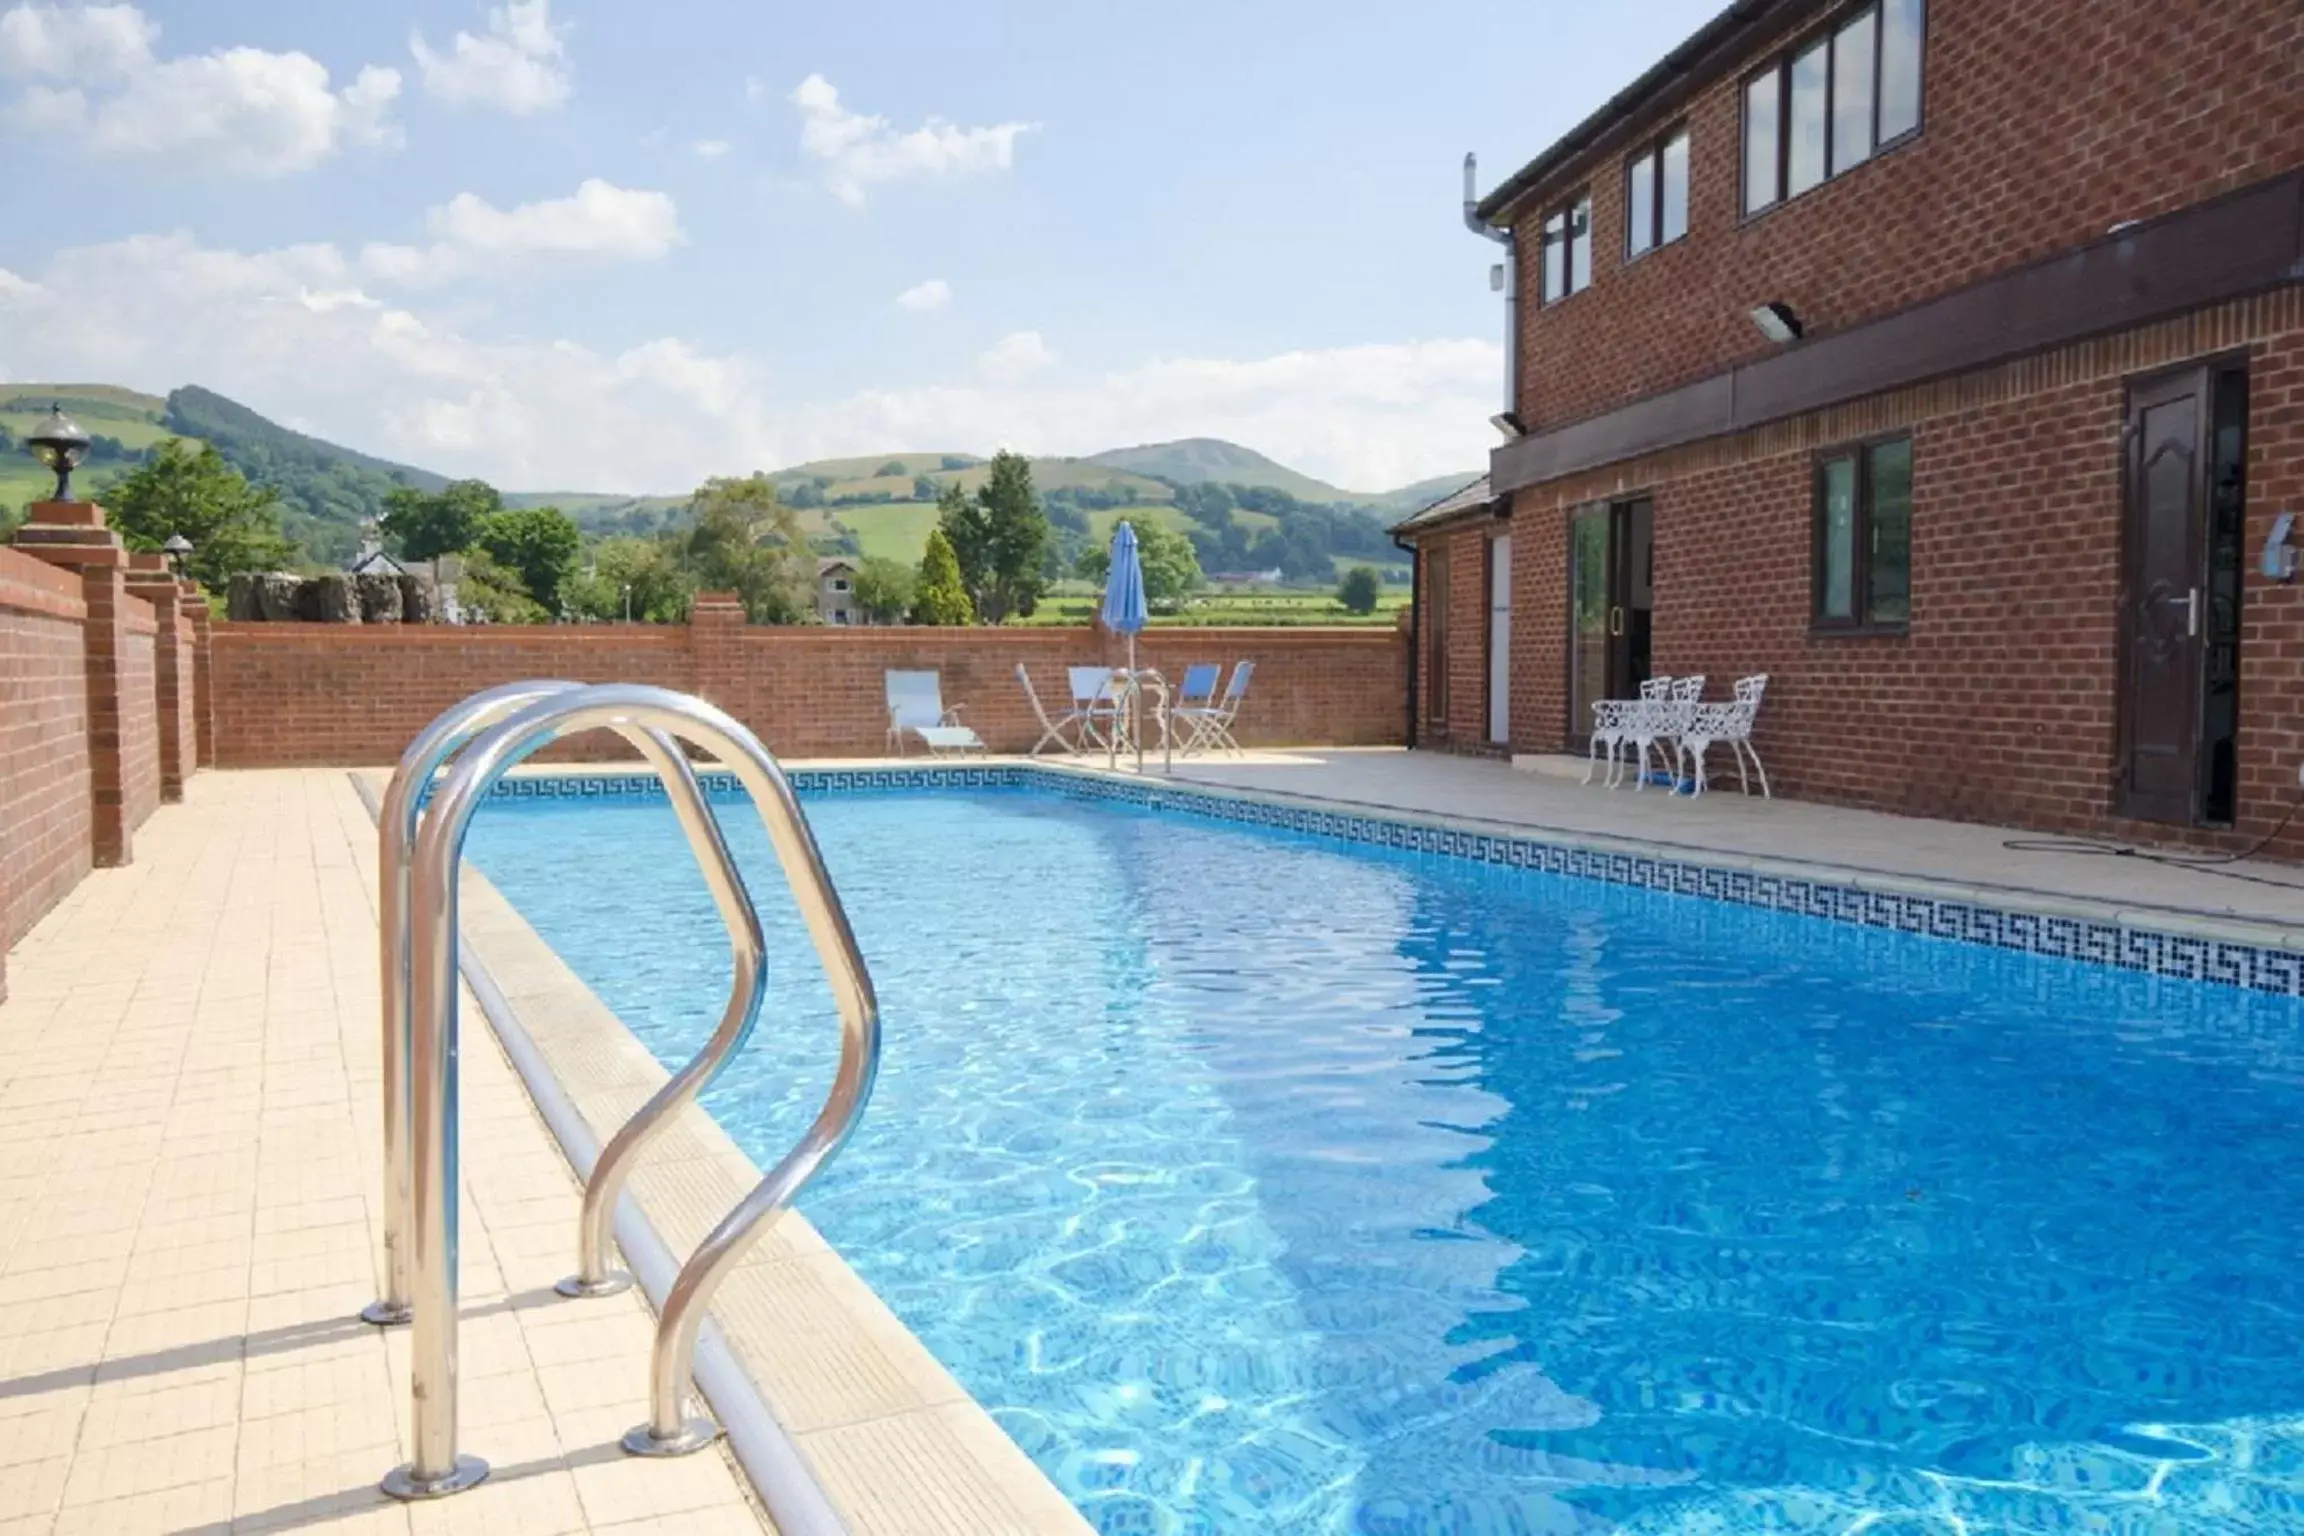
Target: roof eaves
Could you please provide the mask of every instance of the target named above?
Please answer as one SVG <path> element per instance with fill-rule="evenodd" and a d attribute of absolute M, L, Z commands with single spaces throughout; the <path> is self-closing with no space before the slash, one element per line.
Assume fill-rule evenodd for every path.
<path fill-rule="evenodd" d="M 1498 228 L 1512 221 L 1516 204 L 1635 115 L 1650 108 L 1673 87 L 1693 88 L 1706 82 L 1740 56 L 1746 35 L 1762 22 L 1783 11 L 1815 2 L 1811 0 L 1736 0 L 1629 85 L 1490 192 L 1475 208 L 1479 219 Z"/>

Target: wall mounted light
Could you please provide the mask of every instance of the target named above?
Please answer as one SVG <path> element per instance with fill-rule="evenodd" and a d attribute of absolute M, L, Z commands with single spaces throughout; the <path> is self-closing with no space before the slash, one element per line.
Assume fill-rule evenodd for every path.
<path fill-rule="evenodd" d="M 1515 411 L 1504 411 L 1491 416 L 1489 420 L 1507 442 L 1516 441 L 1526 435 L 1526 429 Z"/>
<path fill-rule="evenodd" d="M 1772 301 L 1758 306 L 1750 311 L 1750 318 L 1763 335 L 1781 346 L 1799 340 L 1804 332 L 1804 325 L 1792 309 L 1781 301 Z"/>

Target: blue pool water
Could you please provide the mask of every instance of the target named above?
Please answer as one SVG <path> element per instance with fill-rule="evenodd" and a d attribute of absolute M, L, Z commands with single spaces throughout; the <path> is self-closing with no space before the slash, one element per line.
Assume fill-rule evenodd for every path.
<path fill-rule="evenodd" d="M 802 1209 L 1105 1533 L 1817 1532 L 2304 1531 L 2304 1021 L 2292 1001 L 1746 908 L 1013 790 L 820 797 L 809 810 L 875 975 L 887 1025 L 886 1063 L 866 1127 Z M 476 861 L 664 1061 L 684 1061 L 715 1021 L 727 987 L 726 939 L 662 801 L 494 802 L 473 835 Z M 722 811 L 772 929 L 772 1001 L 752 1045 L 705 1101 L 758 1162 L 779 1156 L 820 1101 L 837 1044 L 829 997 L 754 818 L 736 801 Z"/>

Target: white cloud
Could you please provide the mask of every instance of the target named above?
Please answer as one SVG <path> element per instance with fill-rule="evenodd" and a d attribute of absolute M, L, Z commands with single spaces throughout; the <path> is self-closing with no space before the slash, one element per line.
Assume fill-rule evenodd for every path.
<path fill-rule="evenodd" d="M 895 301 L 898 307 L 915 312 L 927 312 L 942 309 L 950 302 L 952 291 L 948 282 L 940 278 L 931 278 L 905 289 L 896 296 Z"/>
<path fill-rule="evenodd" d="M 133 5 L 113 4 L 68 7 L 24 2 L 0 15 L 0 76 L 75 81 L 115 80 L 149 65 L 160 28 Z"/>
<path fill-rule="evenodd" d="M 360 268 L 376 279 L 415 286 L 441 283 L 480 272 L 507 269 L 534 258 L 645 260 L 660 259 L 684 239 L 673 199 L 661 192 L 622 188 L 595 177 L 584 181 L 572 196 L 500 209 L 474 194 L 464 193 L 428 212 L 427 225 L 436 240 L 429 247 L 374 243 L 361 250 Z"/>
<path fill-rule="evenodd" d="M 160 28 L 130 4 L 69 8 L 23 2 L 0 14 L 0 76 L 57 83 L 29 83 L 13 103 L 13 117 L 28 128 L 69 134 L 95 154 L 120 158 L 164 158 L 170 166 L 231 175 L 274 177 L 310 169 L 346 146 L 394 146 L 400 137 L 388 114 L 402 86 L 397 71 L 374 66 L 361 69 L 346 88 L 332 91 L 329 68 L 306 54 L 237 47 L 161 60 L 152 53 Z"/>
<path fill-rule="evenodd" d="M 485 36 L 457 30 L 445 53 L 435 51 L 419 32 L 411 33 L 410 46 L 428 93 L 450 102 L 490 106 L 521 116 L 561 105 L 572 92 L 565 51 L 566 23 L 555 27 L 549 16 L 549 0 L 509 0 L 508 4 L 488 10 Z"/>
<path fill-rule="evenodd" d="M 39 271 L 0 275 L 0 378 L 95 377 L 158 390 L 198 381 L 308 432 L 446 473 L 480 475 L 506 487 L 671 492 L 715 473 L 740 473 L 824 456 L 1008 443 L 1033 453 L 1078 454 L 1118 445 L 1200 435 L 1234 439 L 1339 485 L 1372 490 L 1481 465 L 1501 350 L 1485 339 L 1373 344 L 1250 359 L 1170 358 L 1096 375 L 1055 366 L 1007 383 L 985 377 L 880 388 L 817 400 L 775 389 L 763 363 L 667 336 L 608 353 L 566 340 L 492 339 L 448 317 L 364 292 L 361 263 L 325 244 L 247 253 L 204 248 L 180 234 L 61 251 Z"/>
<path fill-rule="evenodd" d="M 1052 366 L 1057 357 L 1037 331 L 1021 331 L 1006 335 L 978 357 L 978 368 L 984 377 L 996 383 L 1014 383 Z"/>
<path fill-rule="evenodd" d="M 884 118 L 855 112 L 841 104 L 836 88 L 820 74 L 810 74 L 789 97 L 801 115 L 801 149 L 821 162 L 826 187 L 843 202 L 860 207 L 873 184 L 915 177 L 931 177 L 1007 170 L 1012 166 L 1016 139 L 1036 125 L 1015 122 L 983 127 L 962 127 L 931 116 L 917 129 L 899 133 Z"/>
<path fill-rule="evenodd" d="M 694 142 L 690 147 L 693 154 L 699 158 L 710 160 L 723 157 L 731 150 L 732 146 L 729 141 L 718 139 L 702 139 Z"/>

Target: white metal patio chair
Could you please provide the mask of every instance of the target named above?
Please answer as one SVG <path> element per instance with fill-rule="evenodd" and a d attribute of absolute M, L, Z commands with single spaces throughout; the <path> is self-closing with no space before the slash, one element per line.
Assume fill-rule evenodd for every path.
<path fill-rule="evenodd" d="M 1604 782 L 1611 789 L 1617 787 L 1622 777 L 1621 748 L 1643 712 L 1664 704 L 1672 679 L 1658 676 L 1642 683 L 1636 699 L 1606 699 L 1593 702 L 1594 721 L 1588 754 L 1588 764 L 1583 783 L 1591 784 L 1603 747 L 1606 751 L 1608 769 Z"/>
<path fill-rule="evenodd" d="M 960 706 L 945 707 L 941 701 L 940 674 L 934 670 L 918 671 L 889 670 L 883 676 L 889 716 L 888 738 L 897 755 L 904 755 L 907 734 L 919 736 L 932 757 L 985 751 L 985 744 L 973 730 L 959 721 Z"/>
<path fill-rule="evenodd" d="M 1037 756 L 1052 743 L 1069 753 L 1076 754 L 1082 750 L 1077 735 L 1078 728 L 1084 718 L 1083 712 L 1076 704 L 1052 719 L 1040 700 L 1025 664 L 1018 662 L 1014 671 L 1043 733 L 1027 755 Z M 1068 729 L 1076 734 L 1067 737 Z"/>
<path fill-rule="evenodd" d="M 1237 754 L 1243 751 L 1234 734 L 1232 728 L 1246 695 L 1255 667 L 1253 660 L 1241 660 L 1235 664 L 1229 683 L 1220 697 L 1203 706 L 1174 708 L 1170 713 L 1173 728 L 1180 728 L 1183 734 L 1176 747 L 1178 755 L 1188 756 L 1197 751 L 1223 749 Z"/>
<path fill-rule="evenodd" d="M 1069 666 L 1067 671 L 1079 746 L 1082 751 L 1104 750 L 1112 745 L 1124 725 L 1125 682 L 1120 672 L 1106 666 Z"/>
<path fill-rule="evenodd" d="M 1661 766 L 1667 744 L 1674 746 L 1674 765 L 1677 778 L 1677 744 L 1693 717 L 1706 680 L 1702 674 L 1671 679 L 1662 699 L 1643 699 L 1630 727 L 1626 730 L 1625 744 L 1635 749 L 1637 767 L 1636 792 L 1645 788 L 1649 778 L 1648 755 L 1653 748 Z"/>
<path fill-rule="evenodd" d="M 1711 745 L 1726 742 L 1735 754 L 1741 790 L 1749 794 L 1746 758 L 1761 780 L 1764 798 L 1773 798 L 1764 768 L 1750 738 L 1769 675 L 1757 674 L 1737 681 L 1730 701 L 1697 705 L 1689 722 L 1678 738 L 1679 759 L 1683 765 L 1681 777 L 1692 780 L 1691 794 L 1702 794 L 1708 784 L 1705 757 Z"/>

